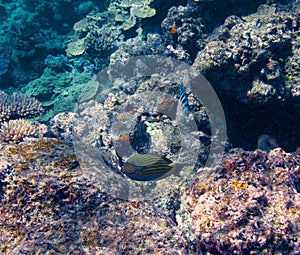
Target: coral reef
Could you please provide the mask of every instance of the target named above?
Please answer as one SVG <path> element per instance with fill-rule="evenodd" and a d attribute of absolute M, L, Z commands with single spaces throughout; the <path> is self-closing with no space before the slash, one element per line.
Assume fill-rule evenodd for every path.
<path fill-rule="evenodd" d="M 42 103 L 47 112 L 43 120 L 47 120 L 62 111 L 76 111 L 77 92 L 81 91 L 80 84 L 70 84 L 71 77 L 95 73 L 112 63 L 124 62 L 133 56 L 152 54 L 167 55 L 193 64 L 196 73 L 203 72 L 212 84 L 221 98 L 231 123 L 229 135 L 231 142 L 236 146 L 241 146 L 246 149 L 254 149 L 256 145 L 256 138 L 271 129 L 272 136 L 281 139 L 280 144 L 287 150 L 295 150 L 297 146 L 296 141 L 291 141 L 289 137 L 298 137 L 295 128 L 289 132 L 285 129 L 281 130 L 275 123 L 283 116 L 288 126 L 298 126 L 287 114 L 291 106 L 298 112 L 299 106 L 298 99 L 299 89 L 297 61 L 299 44 L 298 19 L 299 7 L 295 2 L 286 3 L 282 1 L 253 1 L 250 6 L 246 1 L 231 1 L 225 8 L 222 1 L 177 1 L 166 3 L 160 0 L 150 1 L 114 1 L 97 3 L 93 1 L 82 2 L 78 1 L 64 1 L 44 2 L 40 0 L 33 3 L 25 1 L 23 5 L 14 0 L 14 4 L 5 3 L 7 20 L 3 25 L 3 32 L 10 28 L 15 32 L 22 31 L 22 23 L 27 24 L 29 30 L 22 36 L 3 35 L 0 40 L 0 47 L 8 47 L 1 55 L 1 59 L 9 59 L 9 65 L 5 75 L 1 76 L 0 82 L 4 84 L 21 84 L 21 91 L 37 97 Z M 274 108 L 277 115 L 271 115 L 271 120 L 266 118 Z M 49 76 L 48 68 L 53 70 L 51 76 L 57 75 L 57 79 Z M 47 78 L 56 80 L 52 85 L 46 82 Z M 250 111 L 249 119 L 240 119 Z M 256 13 L 256 7 L 266 2 L 271 5 L 261 5 Z M 30 70 L 26 69 L 27 63 L 32 63 Z M 62 91 L 62 87 L 67 87 L 67 91 Z M 64 15 L 66 9 L 70 15 Z M 65 80 L 64 85 L 58 80 Z M 235 107 L 242 111 L 234 111 Z M 74 32 L 69 33 L 73 26 Z M 250 121 L 252 126 L 247 128 Z M 253 134 L 250 130 L 257 130 Z M 33 34 L 28 37 L 26 33 Z M 66 50 L 67 56 L 63 55 Z"/>
<path fill-rule="evenodd" d="M 84 43 L 84 49 L 87 54 L 92 57 L 96 56 L 103 59 L 107 58 L 113 51 L 115 47 L 114 46 L 114 42 L 115 44 L 117 37 L 121 35 L 112 33 L 111 29 L 98 29 L 94 28 L 89 31 L 89 32 L 85 38 Z"/>
<path fill-rule="evenodd" d="M 5 142 L 14 142 L 16 143 L 22 141 L 24 137 L 36 137 L 38 134 L 38 130 L 37 125 L 30 121 L 23 119 L 17 119 L 15 120 L 10 120 L 7 122 L 2 123 L 2 125 L 0 129 L 0 140 L 4 141 Z"/>
<path fill-rule="evenodd" d="M 36 117 L 43 113 L 44 110 L 40 102 L 34 98 L 28 96 L 24 94 L 14 93 L 10 95 L 0 90 L 0 124 L 1 122 L 0 131 L 0 140 L 5 143 L 18 143 L 22 141 L 26 137 L 42 137 L 47 131 L 47 126 L 36 122 L 32 122 L 23 118 L 31 118 Z"/>
<path fill-rule="evenodd" d="M 298 74 L 300 73 L 300 64 L 299 66 L 300 60 L 300 42 L 299 37 L 300 39 L 300 34 L 299 30 L 294 32 L 297 40 L 293 41 L 292 46 L 292 55 L 287 58 L 284 70 L 285 70 L 285 72 L 284 77 L 287 89 L 289 90 L 292 96 L 296 98 L 300 96 L 300 79 Z"/>
<path fill-rule="evenodd" d="M 108 9 L 110 13 L 114 14 L 114 17 L 115 21 L 122 22 L 122 27 L 125 31 L 133 27 L 136 23 L 138 18 L 149 18 L 155 15 L 156 14 L 156 10 L 150 7 L 149 4 L 150 4 L 155 0 L 128 0 L 130 1 L 124 0 L 126 1 L 120 0 L 114 0 L 116 1 L 112 1 Z"/>
<path fill-rule="evenodd" d="M 41 116 L 38 120 L 43 121 L 41 120 L 47 121 L 56 114 L 66 111 L 72 112 L 76 110 L 77 104 L 78 99 L 85 87 L 87 82 L 91 79 L 91 75 L 88 70 L 78 74 L 74 76 L 71 72 L 62 71 L 58 72 L 54 69 L 62 64 L 51 63 L 52 67 L 46 68 L 42 76 L 37 79 L 33 80 L 21 89 L 27 93 L 27 94 L 36 98 L 40 101 L 43 106 L 45 110 L 45 114 Z"/>
<path fill-rule="evenodd" d="M 0 59 L 0 76 L 4 75 L 7 71 L 8 70 L 9 60 L 7 59 Z"/>
<path fill-rule="evenodd" d="M 92 180 L 86 177 L 80 168 L 71 148 L 57 139 L 49 138 L 43 138 L 16 145 L 11 145 L 1 151 L 0 194 L 1 206 L 0 229 L 1 227 L 0 244 L 1 254 L 19 254 L 23 253 L 38 254 L 54 253 L 59 254 L 159 254 L 186 254 L 186 242 L 180 231 L 170 219 L 154 209 L 150 204 L 139 200 L 125 201 L 113 198 L 101 192 L 97 178 Z"/>
<path fill-rule="evenodd" d="M 165 55 L 165 46 L 164 39 L 161 35 L 157 34 L 153 34 L 149 33 L 145 39 L 141 32 L 136 37 L 132 38 L 129 39 L 122 43 L 120 46 L 114 53 L 110 55 L 110 64 L 114 64 L 120 62 L 125 62 L 132 57 L 146 55 Z"/>
<path fill-rule="evenodd" d="M 276 7 L 265 5 L 261 5 L 257 13 L 240 18 L 236 16 L 231 16 L 226 19 L 223 25 L 216 30 L 203 50 L 199 52 L 193 66 L 197 70 L 203 72 L 219 90 L 230 94 L 238 99 L 250 103 L 246 96 L 248 91 L 253 95 L 253 100 L 263 103 L 271 99 L 282 100 L 286 100 L 288 96 L 284 82 L 283 73 L 284 61 L 280 61 L 280 58 L 284 59 L 291 54 L 291 47 L 293 43 L 297 41 L 295 32 L 297 31 L 297 20 L 299 8 L 294 9 L 294 11 L 276 10 Z M 259 26 L 253 26 L 254 23 L 259 24 Z M 215 82 L 218 80 L 222 82 Z"/>
<path fill-rule="evenodd" d="M 42 72 L 44 67 L 43 62 L 44 58 L 51 52 L 53 54 L 62 53 L 64 48 L 65 32 L 66 34 L 66 26 L 60 25 L 56 27 L 50 25 L 57 22 L 57 15 L 54 19 L 55 13 L 57 13 L 64 8 L 61 3 L 56 4 L 52 2 L 36 1 L 32 3 L 29 1 L 12 1 L 3 3 L 6 10 L 7 18 L 1 22 L 0 29 L 1 37 L 0 42 L 0 46 L 3 50 L 2 57 L 9 59 L 10 65 L 3 82 L 11 84 L 11 86 L 18 86 L 38 77 Z M 70 15 L 64 15 L 65 17 Z"/>
<path fill-rule="evenodd" d="M 300 6 L 298 0 L 245 0 L 215 1 L 177 0 L 173 1 L 155 0 L 35 0 L 3 0 L 0 4 L 0 78 L 0 139 L 0 254 L 171 254 L 272 254 L 298 255 L 300 248 L 300 151 L 299 147 L 300 105 L 300 50 Z M 191 80 L 202 72 L 210 82 L 221 101 L 226 115 L 228 140 L 221 164 L 202 169 L 214 148 L 213 122 L 203 99 L 197 97 Z M 175 163 L 167 177 L 157 181 L 136 182 L 121 172 L 128 159 L 136 152 L 155 154 Z M 157 55 L 171 57 L 181 61 L 181 65 L 170 73 L 172 59 L 159 62 L 151 61 L 149 66 L 141 60 L 146 55 Z M 140 57 L 132 69 L 126 68 L 136 55 Z M 45 125 L 24 119 L 33 117 Z M 228 152 L 229 147 L 241 147 L 246 150 L 234 149 Z"/>
<path fill-rule="evenodd" d="M 205 36 L 203 29 L 204 29 L 203 20 L 200 13 L 199 9 L 200 7 L 191 8 L 188 6 L 185 7 L 181 6 L 177 7 L 173 6 L 169 10 L 166 18 L 162 21 L 161 25 L 163 34 L 166 39 L 168 52 L 169 55 L 174 57 L 177 59 L 191 62 L 195 58 L 197 53 L 200 49 L 199 40 Z M 171 31 L 172 28 L 176 28 L 176 30 Z"/>
<path fill-rule="evenodd" d="M 175 120 L 178 101 L 175 99 L 180 97 L 178 84 L 168 78 L 159 80 L 156 76 L 148 78 L 134 78 L 129 81 L 121 82 L 117 80 L 113 86 L 105 89 L 96 83 L 96 91 L 93 87 L 93 81 L 91 85 L 92 89 L 87 91 L 87 94 L 92 94 L 92 96 L 86 96 L 85 91 L 81 98 L 86 100 L 80 101 L 75 118 L 76 120 L 74 130 L 78 137 L 85 143 L 99 149 L 106 162 L 112 167 L 119 170 L 121 164 L 120 157 L 125 160 L 135 151 L 145 153 L 151 153 L 160 155 L 169 156 L 171 160 L 179 157 L 181 161 L 191 162 L 191 155 L 197 154 L 197 146 L 202 148 L 201 152 L 205 152 L 201 157 L 199 164 L 204 165 L 209 152 L 207 149 L 210 143 L 204 142 L 200 142 L 201 138 L 195 138 L 193 134 L 189 133 L 183 133 L 179 126 L 179 120 Z M 209 124 L 208 117 L 203 106 L 190 94 L 189 96 L 192 115 L 184 121 L 196 132 L 201 130 L 203 136 L 209 137 Z M 140 108 L 143 104 L 146 108 L 152 100 L 158 106 L 153 105 L 153 109 L 141 113 Z M 192 153 L 183 149 L 188 144 L 196 150 Z M 126 147 L 125 136 L 130 140 L 130 148 Z M 69 133 L 65 129 L 62 133 Z M 182 152 L 187 154 L 179 156 Z M 184 114 L 184 112 L 179 111 L 179 114 Z M 116 120 L 120 122 L 116 125 Z M 113 110 L 114 114 L 110 114 Z M 99 74 L 98 79 L 101 79 Z M 56 122 L 54 119 L 54 126 Z"/>
<path fill-rule="evenodd" d="M 96 68 L 101 69 L 100 63 L 95 58 L 104 60 L 113 52 L 114 52 L 124 39 L 123 31 L 126 31 L 134 27 L 139 19 L 143 19 L 151 17 L 156 14 L 155 10 L 148 5 L 154 0 L 145 0 L 143 1 L 111 1 L 107 11 L 99 13 L 88 15 L 86 17 L 74 24 L 75 33 L 72 37 L 67 50 L 68 56 L 77 56 L 87 52 L 87 57 L 92 58 L 96 63 Z"/>
<path fill-rule="evenodd" d="M 51 132 L 53 136 L 57 138 L 65 141 L 72 142 L 72 137 L 73 139 L 72 132 L 75 113 L 70 112 L 70 113 L 63 112 L 63 113 L 56 114 L 50 121 Z"/>
<path fill-rule="evenodd" d="M 91 59 L 96 58 L 94 61 L 100 64 L 100 61 L 97 62 L 97 59 L 101 59 L 102 63 L 115 49 L 118 42 L 121 38 L 121 32 L 120 28 L 116 26 L 111 14 L 107 11 L 103 12 L 92 15 L 87 15 L 86 17 L 75 23 L 73 27 L 76 33 L 70 37 L 70 41 L 67 48 L 66 52 L 69 57 L 75 56 L 79 56 L 86 53 L 87 57 Z M 102 69 L 104 66 L 98 66 L 98 69 Z"/>
<path fill-rule="evenodd" d="M 242 16 L 246 16 L 253 12 L 255 12 L 258 6 L 264 3 L 264 1 L 256 0 L 257 1 L 252 1 L 250 5 L 247 1 L 241 0 L 232 0 L 224 5 L 224 1 L 197 1 L 189 0 L 185 3 L 178 3 L 182 5 L 177 6 L 176 4 L 168 9 L 168 13 L 161 23 L 161 29 L 167 44 L 167 55 L 192 63 L 195 59 L 199 50 L 202 50 L 208 42 L 210 42 L 210 36 L 213 31 L 222 24 L 227 17 L 233 15 Z"/>
<path fill-rule="evenodd" d="M 5 120 L 23 118 L 30 118 L 35 117 L 39 115 L 43 112 L 43 109 L 41 103 L 37 100 L 24 94 L 14 93 L 12 95 L 8 95 L 8 94 L 2 91 L 0 91 L 0 122 L 3 122 Z"/>
<path fill-rule="evenodd" d="M 233 150 L 224 157 L 222 164 L 214 169 L 200 169 L 187 197 L 183 185 L 180 192 L 170 193 L 169 201 L 158 199 L 154 201 L 169 217 L 157 211 L 149 204 L 140 199 L 125 201 L 119 200 L 101 192 L 101 176 L 98 171 L 91 179 L 90 173 L 80 169 L 72 148 L 63 142 L 53 138 L 40 138 L 26 141 L 20 144 L 7 146 L 1 150 L 0 192 L 1 208 L 0 226 L 2 230 L 0 250 L 3 254 L 20 253 L 25 250 L 32 253 L 42 253 L 54 251 L 58 254 L 71 254 L 84 252 L 88 254 L 117 254 L 122 253 L 138 254 L 142 252 L 150 254 L 187 254 L 188 248 L 193 253 L 202 251 L 203 254 L 272 254 L 281 250 L 289 254 L 296 254 L 300 238 L 298 233 L 300 201 L 299 196 L 300 182 L 299 151 L 293 154 L 286 153 L 279 148 L 267 153 L 259 150 L 252 152 L 245 152 L 241 150 Z M 188 242 L 170 218 L 177 221 L 190 241 Z M 192 224 L 197 239 L 193 241 L 193 230 L 187 227 Z M 163 187 L 160 183 L 156 192 L 161 193 Z M 188 207 L 191 214 L 186 210 L 184 206 Z"/>
<path fill-rule="evenodd" d="M 10 67 L 8 70 L 5 81 L 10 81 L 11 86 L 16 87 L 40 76 L 43 72 L 44 67 L 43 62 L 48 54 L 57 55 L 64 53 L 66 46 L 68 35 L 71 31 L 74 23 L 86 15 L 91 12 L 101 12 L 106 9 L 107 1 L 62 1 L 58 0 L 54 1 L 45 0 L 29 1 L 12 0 L 2 2 L 0 8 L 1 14 L 0 35 L 1 33 L 0 46 L 3 50 L 0 57 L 10 59 Z"/>
<path fill-rule="evenodd" d="M 224 156 L 222 164 L 214 169 L 202 169 L 192 185 L 188 202 L 192 218 L 192 224 L 203 251 L 215 254 L 275 254 L 298 254 L 300 242 L 299 230 L 300 216 L 299 175 L 299 153 L 291 154 L 284 152 L 280 147 L 268 153 L 258 150 L 251 152 L 234 149 Z"/>
<path fill-rule="evenodd" d="M 192 67 L 196 73 L 201 72 L 211 83 L 220 97 L 229 123 L 228 136 L 234 146 L 240 146 L 248 150 L 253 150 L 256 146 L 255 141 L 259 135 L 268 132 L 278 139 L 279 145 L 289 151 L 293 151 L 298 147 L 299 133 L 296 128 L 299 124 L 298 120 L 300 103 L 298 95 L 299 85 L 297 71 L 297 53 L 299 46 L 299 5 L 292 2 L 285 6 L 277 5 L 261 5 L 256 13 L 242 17 L 234 16 L 227 17 L 223 25 L 219 26 L 208 38 L 204 48 L 199 51 Z"/>
<path fill-rule="evenodd" d="M 68 71 L 72 71 L 72 66 L 69 62 L 68 58 L 64 55 L 60 54 L 61 55 L 54 56 L 50 54 L 45 58 L 44 63 L 46 66 L 53 70 L 57 70 L 55 71 L 60 72 L 63 70 Z"/>
<path fill-rule="evenodd" d="M 18 8 L 13 11 L 11 16 L 12 20 L 10 24 L 10 30 L 14 31 L 17 36 L 23 39 L 24 38 L 28 38 L 32 36 L 36 33 L 41 29 L 41 26 L 37 15 L 24 10 L 20 8 Z"/>

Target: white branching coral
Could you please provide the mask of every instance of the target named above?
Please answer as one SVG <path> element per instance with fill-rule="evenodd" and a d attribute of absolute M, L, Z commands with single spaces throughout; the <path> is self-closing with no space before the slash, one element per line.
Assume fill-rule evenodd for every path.
<path fill-rule="evenodd" d="M 33 122 L 23 119 L 18 119 L 14 120 L 4 121 L 0 129 L 0 139 L 4 142 L 11 142 L 16 143 L 20 142 L 26 137 L 34 137 L 38 136 L 39 130 L 38 126 Z"/>

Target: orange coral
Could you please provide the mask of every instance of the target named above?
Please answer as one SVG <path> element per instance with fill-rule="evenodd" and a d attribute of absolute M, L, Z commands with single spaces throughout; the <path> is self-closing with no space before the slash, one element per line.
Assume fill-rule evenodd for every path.
<path fill-rule="evenodd" d="M 248 187 L 247 183 L 243 181 L 232 180 L 228 182 L 230 183 L 228 184 L 230 184 L 236 188 L 236 190 L 243 189 L 247 188 Z"/>

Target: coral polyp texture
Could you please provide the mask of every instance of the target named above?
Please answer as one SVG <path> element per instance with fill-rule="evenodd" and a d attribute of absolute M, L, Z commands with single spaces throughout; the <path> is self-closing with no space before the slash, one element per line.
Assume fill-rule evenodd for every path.
<path fill-rule="evenodd" d="M 171 219 L 156 210 L 148 203 L 139 200 L 125 201 L 111 197 L 101 192 L 97 179 L 86 178 L 77 161 L 72 148 L 61 141 L 53 138 L 40 138 L 17 144 L 8 145 L 0 153 L 0 227 L 1 231 L 0 240 L 0 254 L 101 254 L 105 255 L 126 254 L 186 254 L 186 242 L 180 231 Z"/>
<path fill-rule="evenodd" d="M 16 143 L 21 141 L 26 137 L 36 137 L 38 134 L 38 126 L 32 122 L 24 119 L 19 119 L 15 120 L 10 120 L 7 122 L 5 121 L 2 125 L 0 129 L 0 140 L 4 141 L 5 142 L 14 142 Z"/>
<path fill-rule="evenodd" d="M 0 122 L 4 122 L 2 121 L 6 120 L 22 118 L 30 118 L 35 117 L 39 115 L 44 111 L 40 102 L 34 98 L 30 97 L 25 94 L 19 93 L 14 93 L 10 95 L 2 91 L 0 91 Z"/>
<path fill-rule="evenodd" d="M 299 164 L 300 158 L 298 153 L 290 154 L 285 152 L 281 149 L 277 148 L 268 153 L 258 150 L 251 152 L 246 152 L 242 150 L 231 150 L 223 159 L 223 163 L 214 170 L 207 180 L 203 181 L 203 172 L 199 173 L 191 188 L 188 204 L 189 203 L 193 227 L 203 252 L 214 254 L 299 254 L 300 236 L 299 232 L 300 224 L 300 200 L 299 189 L 300 169 Z"/>

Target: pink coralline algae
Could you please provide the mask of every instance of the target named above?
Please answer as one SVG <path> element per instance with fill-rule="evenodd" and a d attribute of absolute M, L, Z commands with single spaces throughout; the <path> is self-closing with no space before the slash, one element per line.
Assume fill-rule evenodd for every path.
<path fill-rule="evenodd" d="M 200 173 L 192 185 L 188 203 L 192 218 L 192 224 L 202 250 L 206 254 L 298 254 L 300 245 L 300 208 L 299 181 L 300 177 L 299 152 L 291 154 L 284 152 L 280 147 L 268 153 L 258 150 L 251 152 L 247 152 L 238 149 L 230 151 L 223 159 L 223 165 L 216 167 L 207 180 L 203 180 Z"/>

